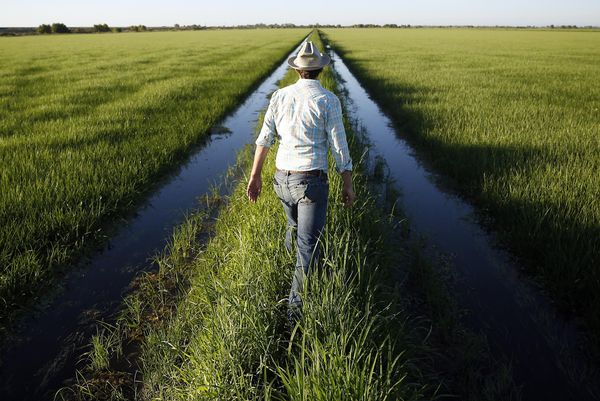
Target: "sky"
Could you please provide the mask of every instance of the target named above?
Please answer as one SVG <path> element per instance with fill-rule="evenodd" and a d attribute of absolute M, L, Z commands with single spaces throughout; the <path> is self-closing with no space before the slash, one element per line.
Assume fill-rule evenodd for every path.
<path fill-rule="evenodd" d="M 143 1 L 123 0 L 0 0 L 0 27 L 37 26 L 43 23 L 62 22 L 69 26 L 89 26 L 99 23 L 106 23 L 111 26 L 125 26 L 141 24 L 152 26 L 192 25 L 235 25 L 260 23 L 331 24 L 348 25 L 362 23 L 383 24 L 387 23 L 421 25 L 534 25 L 538 26 L 557 25 L 600 26 L 600 0 L 389 0 L 296 0 L 292 1 L 274 0 L 195 0 L 149 0 Z"/>

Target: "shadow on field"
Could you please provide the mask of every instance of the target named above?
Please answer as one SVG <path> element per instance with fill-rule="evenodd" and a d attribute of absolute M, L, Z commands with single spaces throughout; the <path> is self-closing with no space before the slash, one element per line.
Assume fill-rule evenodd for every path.
<path fill-rule="evenodd" d="M 600 226 L 591 221 L 582 221 L 572 217 L 573 210 L 557 200 L 536 201 L 526 195 L 536 189 L 521 192 L 518 197 L 510 194 L 510 176 L 532 177 L 536 171 L 573 163 L 573 159 L 567 150 L 559 154 L 548 149 L 517 146 L 498 146 L 451 144 L 433 138 L 428 134 L 444 123 L 432 119 L 409 105 L 436 102 L 439 93 L 431 88 L 417 87 L 409 84 L 372 79 L 360 69 L 360 64 L 345 59 L 346 64 L 351 65 L 353 71 L 393 121 L 396 131 L 402 133 L 418 151 L 418 158 L 429 168 L 444 175 L 442 186 L 451 191 L 458 191 L 476 205 L 486 227 L 497 229 L 501 242 L 507 245 L 522 259 L 528 271 L 542 280 L 547 288 L 560 303 L 560 308 L 572 318 L 573 313 L 583 318 L 585 324 L 592 333 L 600 333 L 600 316 L 597 312 L 600 308 L 600 270 L 596 267 L 600 265 Z M 486 183 L 499 183 L 505 187 L 500 190 L 486 190 Z M 596 350 L 600 351 L 600 336 L 590 336 Z M 577 189 L 564 188 L 576 196 Z"/>

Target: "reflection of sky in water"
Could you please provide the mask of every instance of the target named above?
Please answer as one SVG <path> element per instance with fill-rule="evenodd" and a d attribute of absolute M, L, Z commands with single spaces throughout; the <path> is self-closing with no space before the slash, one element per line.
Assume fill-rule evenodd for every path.
<path fill-rule="evenodd" d="M 571 324 L 555 317 L 553 310 L 547 300 L 536 291 L 521 282 L 517 268 L 510 260 L 507 254 L 493 246 L 493 238 L 476 223 L 473 208 L 457 197 L 441 190 L 434 184 L 434 178 L 413 155 L 412 149 L 396 134 L 389 119 L 370 98 L 342 61 L 334 54 L 334 67 L 341 77 L 348 92 L 349 112 L 365 130 L 367 140 L 373 146 L 370 157 L 380 156 L 385 160 L 395 187 L 401 192 L 400 203 L 416 234 L 425 236 L 429 245 L 447 255 L 451 255 L 452 268 L 457 272 L 458 278 L 455 289 L 462 307 L 467 308 L 470 312 L 465 320 L 468 325 L 478 331 L 485 333 L 494 351 L 511 358 L 517 384 L 524 384 L 523 395 L 525 400 L 583 400 L 582 396 L 577 394 L 559 368 L 557 358 L 560 348 L 574 348 L 575 332 Z M 550 336 L 557 336 L 551 343 Z"/>
<path fill-rule="evenodd" d="M 2 401 L 17 400 L 39 400 L 45 392 L 56 390 L 65 379 L 75 377 L 75 364 L 92 334 L 96 334 L 95 321 L 111 316 L 120 305 L 123 293 L 136 273 L 148 267 L 151 258 L 164 248 L 175 227 L 182 222 L 187 212 L 198 206 L 198 198 L 208 193 L 230 166 L 235 164 L 238 151 L 245 145 L 253 142 L 258 115 L 268 104 L 268 95 L 277 88 L 277 83 L 287 71 L 287 65 L 284 61 L 237 110 L 212 130 L 216 136 L 208 139 L 205 145 L 182 166 L 137 212 L 135 216 L 122 227 L 105 248 L 80 270 L 71 272 L 65 280 L 64 290 L 35 317 L 28 317 L 24 323 L 16 345 L 1 356 L 0 377 L 0 391 Z M 56 371 L 51 371 L 51 365 L 57 366 Z"/>

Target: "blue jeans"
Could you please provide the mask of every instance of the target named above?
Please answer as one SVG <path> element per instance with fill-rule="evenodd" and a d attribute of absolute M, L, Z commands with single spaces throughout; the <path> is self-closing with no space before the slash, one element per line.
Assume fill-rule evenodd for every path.
<path fill-rule="evenodd" d="M 308 174 L 283 172 L 278 170 L 275 175 L 273 182 L 275 192 L 281 201 L 287 218 L 287 227 L 285 241 L 285 246 L 291 252 L 295 236 L 296 238 L 296 264 L 289 299 L 289 307 L 294 308 L 301 308 L 302 304 L 300 293 L 303 289 L 304 279 L 320 262 L 320 253 L 318 245 L 318 241 L 325 225 L 326 219 L 328 192 L 328 180 L 326 175 L 316 176 Z"/>

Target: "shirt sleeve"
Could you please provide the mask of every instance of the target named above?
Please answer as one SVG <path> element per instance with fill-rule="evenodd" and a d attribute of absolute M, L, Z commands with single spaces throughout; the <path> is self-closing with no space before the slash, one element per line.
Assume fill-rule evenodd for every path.
<path fill-rule="evenodd" d="M 272 95 L 266 112 L 264 118 L 261 130 L 255 142 L 255 144 L 260 146 L 269 147 L 273 145 L 275 138 L 276 133 L 275 116 L 277 101 L 276 99 L 277 95 L 277 91 Z"/>
<path fill-rule="evenodd" d="M 338 172 L 348 171 L 352 171 L 352 162 L 349 151 L 347 141 L 346 134 L 343 122 L 341 105 L 339 99 L 333 95 L 327 109 L 326 129 L 330 148 L 336 164 L 336 168 Z"/>

